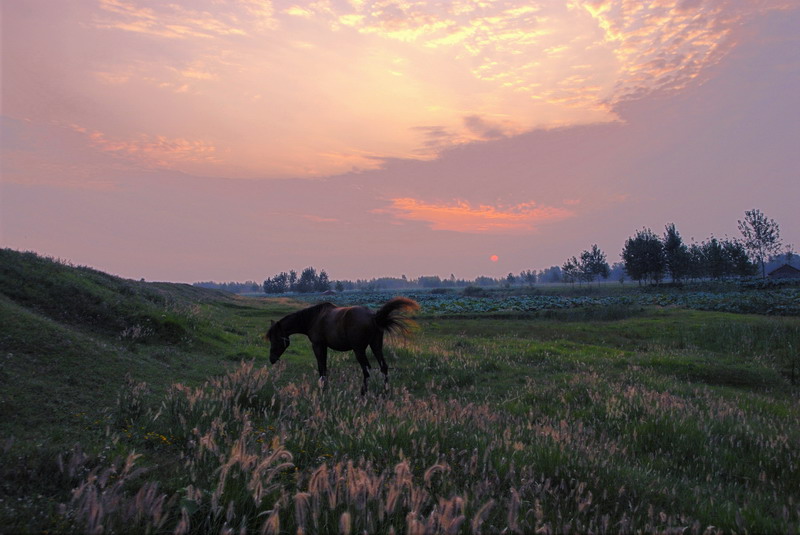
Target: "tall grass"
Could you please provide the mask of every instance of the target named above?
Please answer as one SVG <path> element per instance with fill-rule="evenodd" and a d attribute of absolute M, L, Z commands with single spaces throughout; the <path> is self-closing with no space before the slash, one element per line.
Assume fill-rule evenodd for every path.
<path fill-rule="evenodd" d="M 125 426 L 111 433 L 111 440 L 137 451 L 120 460 L 92 468 L 82 479 L 61 511 L 62 518 L 80 532 L 269 533 L 556 533 L 585 532 L 608 533 L 661 532 L 711 533 L 721 531 L 790 532 L 800 528 L 800 416 L 797 410 L 778 412 L 748 402 L 750 397 L 720 396 L 704 385 L 671 390 L 644 369 L 632 369 L 611 379 L 589 365 L 583 372 L 541 380 L 531 377 L 497 402 L 475 400 L 474 385 L 449 385 L 446 398 L 434 372 L 415 392 L 396 386 L 383 395 L 358 396 L 357 378 L 333 373 L 328 390 L 320 390 L 312 377 L 288 383 L 281 367 L 259 368 L 250 361 L 195 389 L 175 384 L 157 405 L 141 413 L 135 396 L 120 396 Z M 472 355 L 491 352 L 491 347 L 441 345 L 423 348 L 409 344 L 402 358 L 450 369 L 482 365 Z M 127 398 L 134 408 L 122 407 Z"/>

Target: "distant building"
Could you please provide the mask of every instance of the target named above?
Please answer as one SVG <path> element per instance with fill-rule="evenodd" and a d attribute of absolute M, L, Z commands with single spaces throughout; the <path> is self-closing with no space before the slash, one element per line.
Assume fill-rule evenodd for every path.
<path fill-rule="evenodd" d="M 796 278 L 800 278 L 800 270 L 788 264 L 784 264 L 784 265 L 774 270 L 766 275 L 770 278 L 777 279 Z"/>

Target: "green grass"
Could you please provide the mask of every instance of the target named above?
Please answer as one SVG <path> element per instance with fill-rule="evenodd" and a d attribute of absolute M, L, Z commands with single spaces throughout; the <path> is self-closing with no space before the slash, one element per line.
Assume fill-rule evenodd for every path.
<path fill-rule="evenodd" d="M 210 375 L 222 373 L 234 362 L 265 356 L 267 351 L 261 338 L 270 318 L 278 318 L 298 307 L 293 304 L 240 299 L 221 293 L 178 284 L 144 283 L 116 278 L 87 268 L 74 268 L 28 253 L 0 250 L 0 434 L 14 438 L 22 444 L 43 443 L 56 447 L 73 444 L 89 429 L 97 427 L 105 409 L 113 404 L 127 374 L 150 385 L 151 391 L 163 393 L 177 378 L 198 385 Z"/>
<path fill-rule="evenodd" d="M 267 322 L 303 305 L 286 301 L 242 299 L 180 285 L 143 284 L 4 250 L 0 270 L 1 435 L 8 438 L 0 447 L 0 525 L 13 531 L 202 533 L 246 530 L 266 533 L 325 532 L 428 532 L 432 533 L 563 532 L 791 532 L 800 529 L 800 404 L 786 364 L 796 357 L 800 319 L 664 308 L 546 311 L 533 314 L 422 317 L 414 338 L 389 344 L 390 389 L 373 380 L 366 397 L 359 396 L 360 372 L 351 353 L 331 353 L 329 388 L 319 390 L 310 343 L 298 336 L 277 366 L 269 366 L 263 335 Z"/>

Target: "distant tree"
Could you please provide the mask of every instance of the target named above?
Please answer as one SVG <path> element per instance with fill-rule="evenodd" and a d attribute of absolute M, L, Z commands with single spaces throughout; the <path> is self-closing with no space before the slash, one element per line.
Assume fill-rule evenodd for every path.
<path fill-rule="evenodd" d="M 508 287 L 514 286 L 516 282 L 516 278 L 513 273 L 509 272 L 507 276 L 506 277 L 505 282 Z"/>
<path fill-rule="evenodd" d="M 262 290 L 263 286 L 253 281 L 239 282 L 233 282 L 219 283 L 212 281 L 204 282 L 193 283 L 194 286 L 206 288 L 216 289 L 236 294 L 251 293 L 255 293 Z"/>
<path fill-rule="evenodd" d="M 683 242 L 681 237 L 674 224 L 670 223 L 665 228 L 665 233 L 663 239 L 663 244 L 665 268 L 673 281 L 680 281 L 687 277 L 689 271 L 690 257 L 688 248 Z"/>
<path fill-rule="evenodd" d="M 344 291 L 344 284 L 341 282 L 343 281 L 336 281 L 335 288 L 336 292 L 340 292 L 340 293 Z"/>
<path fill-rule="evenodd" d="M 296 285 L 295 290 L 300 293 L 309 293 L 315 291 L 317 280 L 317 274 L 315 268 L 311 267 L 307 267 L 302 271 L 299 279 Z"/>
<path fill-rule="evenodd" d="M 745 212 L 745 220 L 738 220 L 738 227 L 744 239 L 744 247 L 761 266 L 762 277 L 766 278 L 765 261 L 771 254 L 777 254 L 781 249 L 780 230 L 778 224 L 772 219 L 768 219 L 759 209 L 753 209 Z"/>
<path fill-rule="evenodd" d="M 607 279 L 611 271 L 607 262 L 605 253 L 600 250 L 595 243 L 589 251 L 582 251 L 578 268 L 581 277 L 589 283 L 593 282 L 596 278 L 601 277 Z"/>
<path fill-rule="evenodd" d="M 296 272 L 292 270 L 288 273 L 282 272 L 271 278 L 265 280 L 262 286 L 265 293 L 274 294 L 289 292 L 298 292 L 302 293 L 319 292 L 329 290 L 331 286 L 331 282 L 327 273 L 323 269 L 318 275 L 315 268 L 311 267 L 307 267 L 302 272 L 299 279 Z M 349 281 L 337 281 L 337 287 L 341 286 L 343 290 L 347 284 L 351 288 L 355 285 Z"/>
<path fill-rule="evenodd" d="M 722 243 L 723 250 L 726 261 L 728 274 L 741 277 L 745 277 L 754 275 L 758 272 L 758 267 L 752 263 L 742 242 L 738 240 L 724 240 Z"/>
<path fill-rule="evenodd" d="M 576 257 L 573 256 L 565 261 L 561 268 L 562 281 L 573 283 L 580 280 L 580 266 L 579 262 Z"/>
<path fill-rule="evenodd" d="M 281 273 L 271 278 L 264 281 L 263 286 L 264 292 L 270 294 L 277 294 L 289 291 L 289 275 L 285 272 L 281 272 Z"/>
<path fill-rule="evenodd" d="M 706 275 L 714 279 L 719 279 L 724 277 L 728 271 L 727 260 L 724 253 L 724 248 L 716 238 L 712 237 L 706 242 L 702 243 L 704 261 L 706 265 L 705 270 Z"/>
<path fill-rule="evenodd" d="M 314 287 L 315 291 L 320 292 L 324 292 L 330 290 L 330 282 L 329 277 L 325 270 L 321 270 L 315 282 Z"/>
<path fill-rule="evenodd" d="M 626 274 L 624 266 L 624 262 L 614 262 L 610 267 L 610 272 L 609 277 L 613 280 L 619 281 L 620 283 L 624 283 Z"/>
<path fill-rule="evenodd" d="M 625 270 L 631 278 L 639 282 L 648 280 L 658 283 L 664 275 L 664 263 L 663 246 L 658 236 L 653 233 L 648 227 L 637 232 L 635 236 L 627 239 L 621 256 L 625 264 Z"/>
<path fill-rule="evenodd" d="M 702 244 L 693 243 L 688 248 L 689 259 L 688 270 L 688 277 L 694 280 L 698 280 L 708 276 L 707 272 L 707 268 L 705 260 L 705 253 Z"/>
<path fill-rule="evenodd" d="M 560 266 L 552 266 L 540 271 L 538 275 L 538 281 L 542 283 L 554 283 L 561 282 L 562 278 L 562 272 Z"/>
<path fill-rule="evenodd" d="M 442 279 L 438 276 L 421 276 L 418 280 L 420 285 L 424 288 L 435 288 L 442 287 Z"/>
<path fill-rule="evenodd" d="M 281 293 L 282 290 L 276 288 L 273 277 L 264 281 L 262 286 L 264 293 L 270 294 L 274 294 Z"/>
<path fill-rule="evenodd" d="M 519 275 L 519 278 L 522 283 L 526 284 L 530 287 L 534 286 L 536 282 L 537 278 L 536 272 L 531 270 L 521 271 Z"/>

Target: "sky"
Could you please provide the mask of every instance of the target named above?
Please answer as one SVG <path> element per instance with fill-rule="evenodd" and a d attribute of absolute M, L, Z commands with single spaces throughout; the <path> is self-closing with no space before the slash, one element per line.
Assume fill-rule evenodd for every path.
<path fill-rule="evenodd" d="M 739 236 L 737 221 L 755 207 L 779 223 L 784 244 L 800 245 L 800 5 L 794 0 L 550 0 L 546 1 L 280 0 L 1 0 L 0 7 L 2 70 L 0 81 L 0 246 L 39 253 L 130 278 L 181 282 L 262 280 L 280 272 L 312 266 L 335 279 L 435 275 L 471 279 L 556 266 L 596 244 L 616 263 L 626 239 L 644 227 L 661 234 L 673 222 L 686 241 Z"/>

